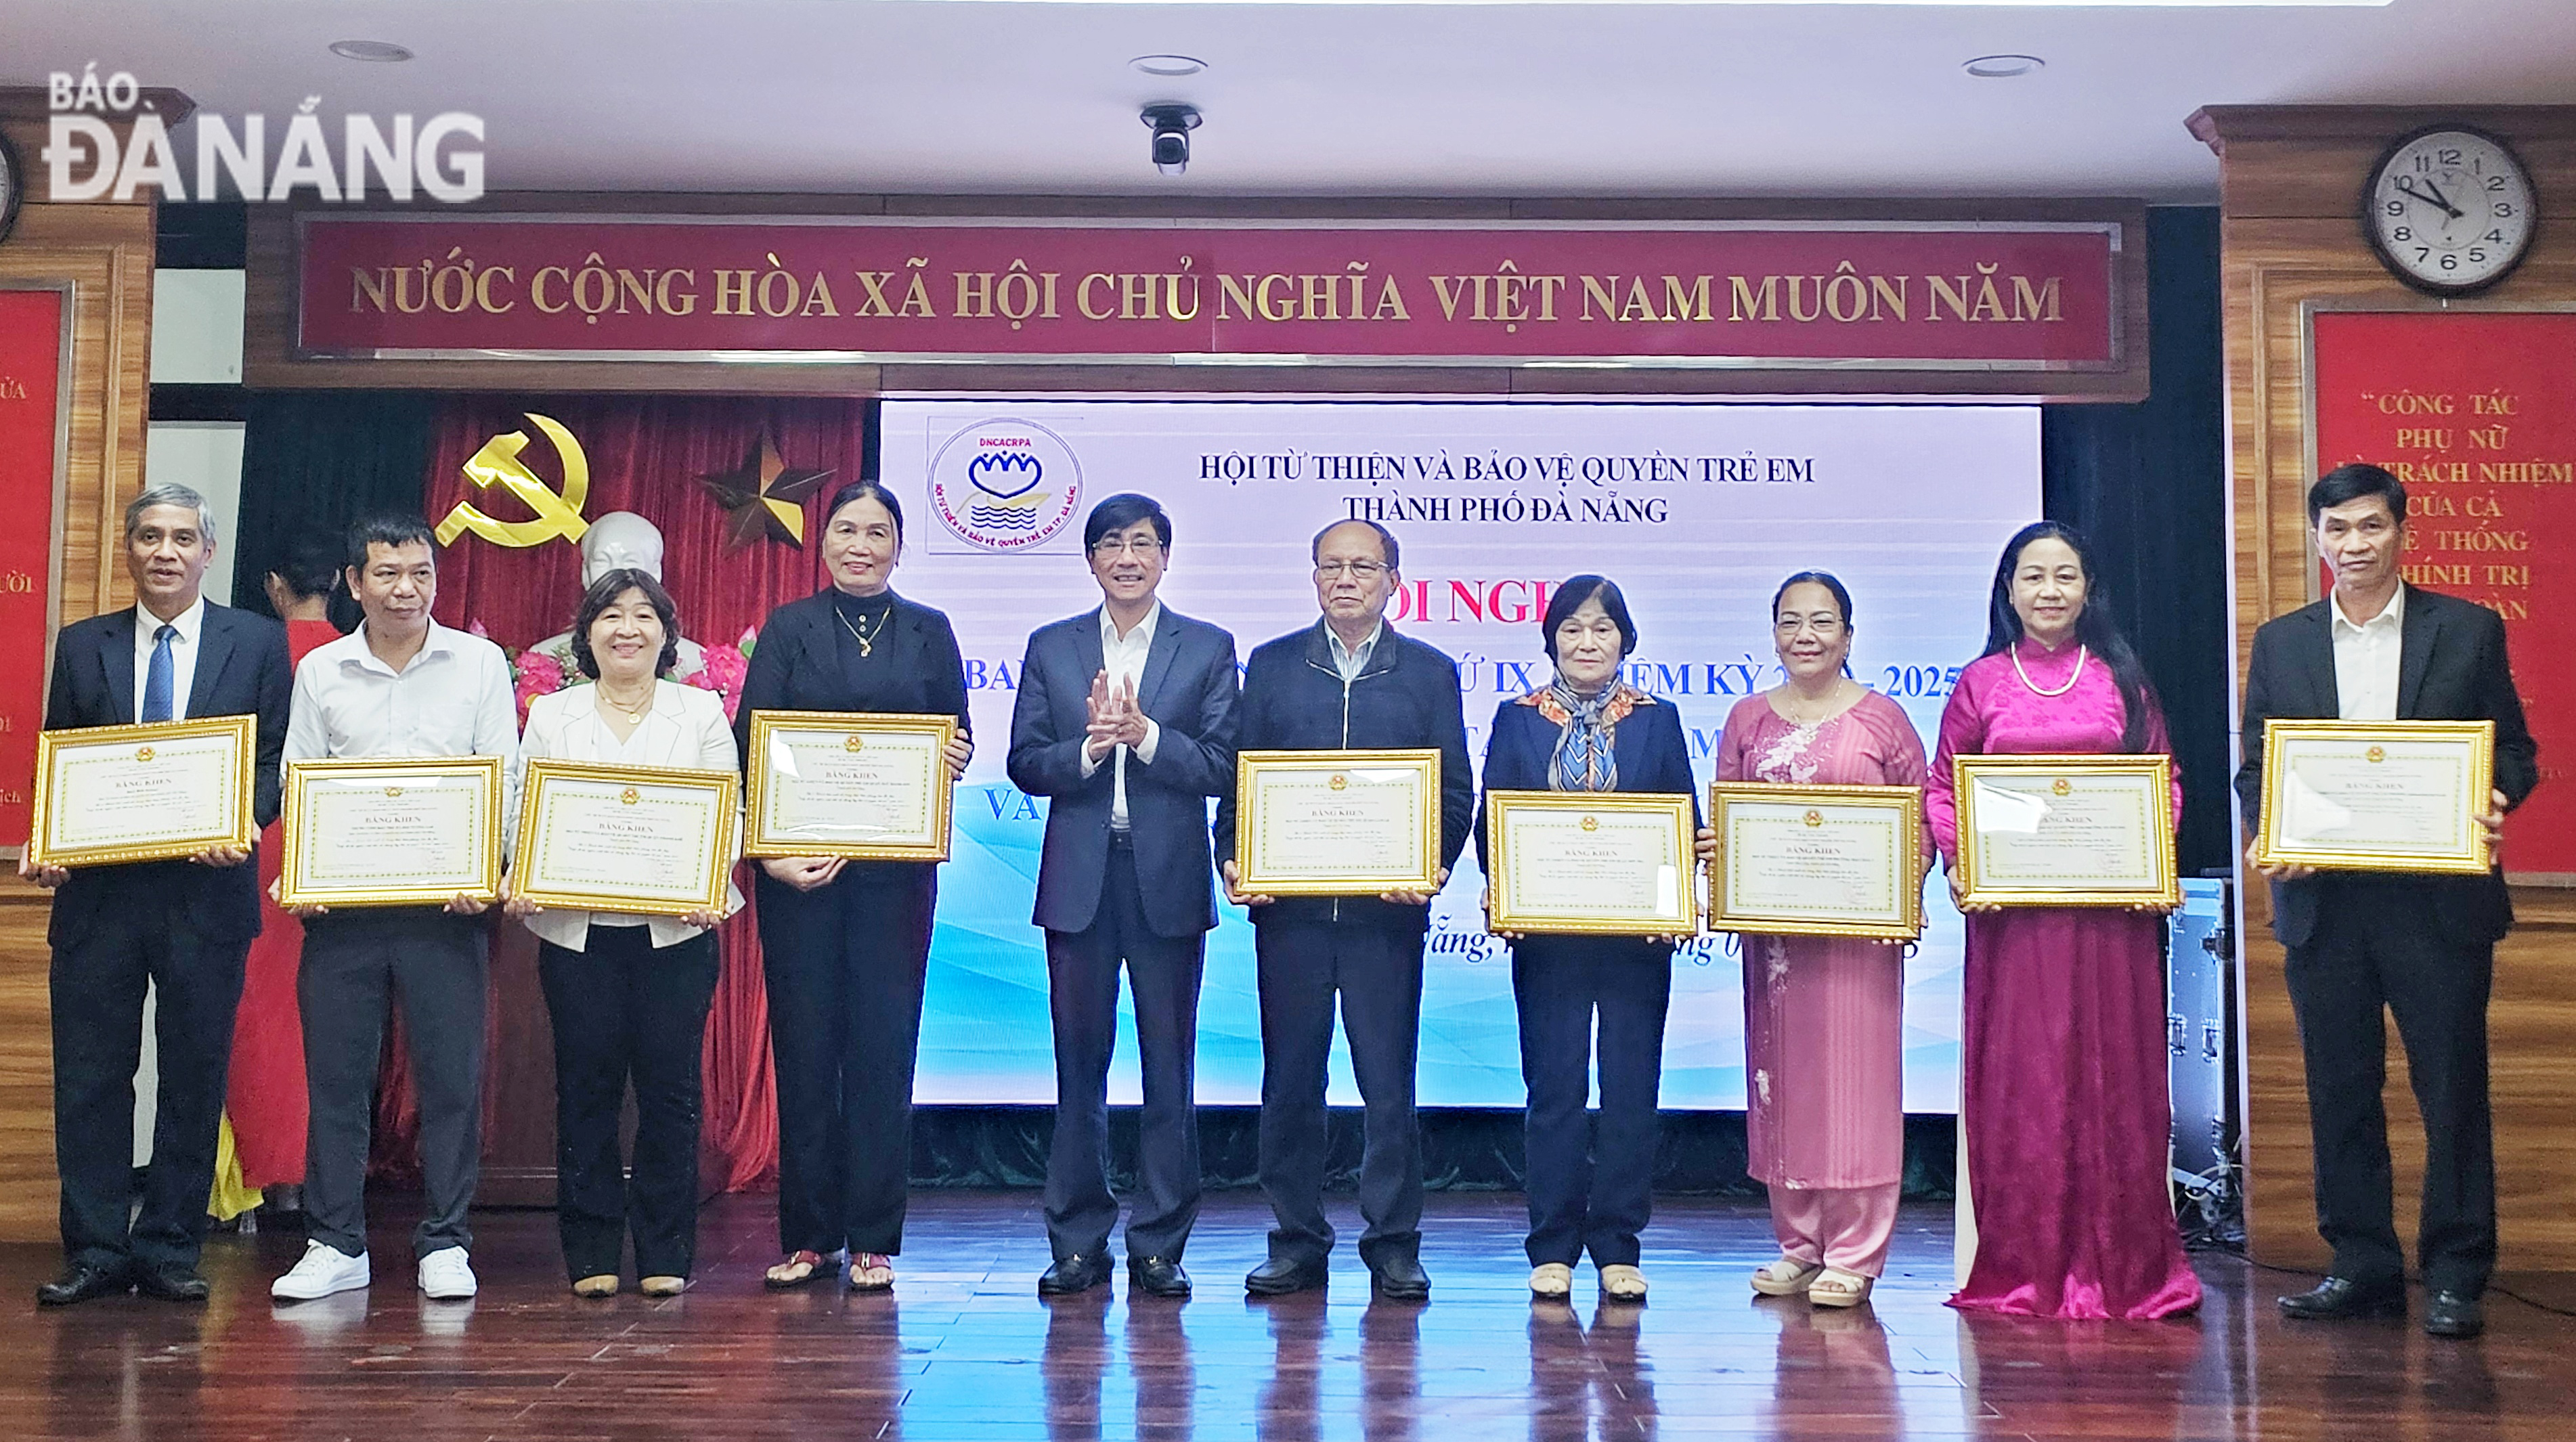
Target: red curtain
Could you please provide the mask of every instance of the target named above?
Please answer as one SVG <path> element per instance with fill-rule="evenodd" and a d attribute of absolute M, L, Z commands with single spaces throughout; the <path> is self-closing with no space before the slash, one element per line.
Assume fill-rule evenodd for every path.
<path fill-rule="evenodd" d="M 460 468 L 490 437 L 517 430 L 530 436 L 520 461 L 560 491 L 563 463 L 523 413 L 535 411 L 563 424 L 580 444 L 590 475 L 585 517 L 630 510 L 655 523 L 665 539 L 664 583 L 678 606 L 682 634 L 704 646 L 734 645 L 778 604 L 809 594 L 822 584 L 817 539 L 829 491 L 860 474 L 865 405 L 857 400 L 640 397 L 460 397 L 449 402 L 435 427 L 425 512 L 434 524 L 462 499 L 501 521 L 527 518 L 520 501 L 496 491 L 476 492 Z M 774 1184 L 777 1146 L 775 1096 L 758 939 L 748 911 L 727 923 L 719 940 L 724 964 L 705 1040 L 704 1186 L 739 1191 Z M 444 625 L 474 626 L 512 652 L 568 629 L 581 591 L 579 550 L 560 538 L 531 548 L 505 548 L 468 533 L 442 554 L 435 614 Z M 832 472 L 806 503 L 807 544 L 802 550 L 767 538 L 741 550 L 728 549 L 725 514 L 696 478 L 739 469 L 766 433 L 787 466 Z M 406 1110 L 388 1088 L 391 1112 Z"/>

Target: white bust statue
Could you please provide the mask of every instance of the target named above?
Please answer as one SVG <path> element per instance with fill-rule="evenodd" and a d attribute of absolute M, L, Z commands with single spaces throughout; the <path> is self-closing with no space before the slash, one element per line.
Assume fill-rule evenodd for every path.
<path fill-rule="evenodd" d="M 591 522 L 578 544 L 582 557 L 582 583 L 585 591 L 601 577 L 614 570 L 628 568 L 639 570 L 661 582 L 663 574 L 664 541 L 657 527 L 641 515 L 626 510 L 606 514 Z M 580 678 L 571 647 L 570 631 L 539 642 L 531 649 L 555 656 L 569 677 Z M 677 660 L 669 679 L 679 680 L 693 674 L 703 667 L 703 652 L 698 644 L 684 637 L 679 640 Z"/>

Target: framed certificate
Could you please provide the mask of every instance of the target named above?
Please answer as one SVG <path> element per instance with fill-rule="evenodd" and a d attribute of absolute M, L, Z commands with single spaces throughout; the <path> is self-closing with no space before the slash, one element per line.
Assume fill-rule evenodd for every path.
<path fill-rule="evenodd" d="M 287 905 L 438 905 L 459 894 L 486 900 L 497 899 L 501 867 L 501 759 L 490 755 L 440 758 L 391 757 L 288 761 L 284 771 L 283 842 L 280 901 Z"/>
<path fill-rule="evenodd" d="M 2180 898 L 2174 858 L 2170 760 L 2163 755 L 1962 755 L 1954 757 L 1960 880 L 1966 902 L 2011 906 L 2175 906 Z"/>
<path fill-rule="evenodd" d="M 1689 795 L 1502 790 L 1486 793 L 1489 859 L 1488 924 L 1492 931 L 1519 934 L 1691 935 L 1698 931 L 1693 809 Z"/>
<path fill-rule="evenodd" d="M 526 763 L 512 866 L 514 894 L 547 907 L 668 916 L 723 910 L 731 871 L 737 856 L 740 781 L 732 771 L 623 767 L 533 756 Z"/>
<path fill-rule="evenodd" d="M 1435 748 L 1418 750 L 1246 751 L 1237 753 L 1236 864 L 1239 891 L 1276 896 L 1372 896 L 1392 890 L 1437 891 L 1440 863 L 1440 754 Z"/>
<path fill-rule="evenodd" d="M 1711 930 L 1758 934 L 1817 935 L 1911 942 L 1922 930 L 1923 833 L 1921 792 L 1915 787 L 1716 783 L 1710 790 L 1709 815 L 1721 848 L 1710 875 L 1709 923 Z"/>
<path fill-rule="evenodd" d="M 958 731 L 956 718 L 943 715 L 754 711 L 748 735 L 748 817 L 743 852 L 752 857 L 818 856 L 873 860 L 945 861 L 950 853 L 952 775 L 943 752 Z"/>
<path fill-rule="evenodd" d="M 2493 721 L 2364 721 L 2274 719 L 2267 722 L 2263 741 L 2265 786 L 2256 848 L 2259 861 L 2338 869 L 2475 874 L 2492 866 L 2487 835 L 2477 818 L 2490 809 L 2493 786 Z"/>
<path fill-rule="evenodd" d="M 241 715 L 148 724 L 42 731 L 38 736 L 28 855 L 35 864 L 66 867 L 183 858 L 216 846 L 249 847 L 257 835 L 251 812 L 255 757 L 255 717 Z"/>

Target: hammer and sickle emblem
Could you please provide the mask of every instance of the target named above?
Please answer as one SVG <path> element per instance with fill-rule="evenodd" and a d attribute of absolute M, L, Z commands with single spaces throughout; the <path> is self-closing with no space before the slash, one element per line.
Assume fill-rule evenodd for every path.
<path fill-rule="evenodd" d="M 451 545 L 459 535 L 469 530 L 494 544 L 516 548 L 534 547 L 557 537 L 577 542 L 589 527 L 581 512 L 586 502 L 589 477 L 586 457 L 577 439 L 560 423 L 537 413 L 525 413 L 527 420 L 549 440 L 559 460 L 563 476 L 563 491 L 556 494 L 518 458 L 530 439 L 524 432 L 514 431 L 490 438 L 461 468 L 465 478 L 480 490 L 500 485 L 526 505 L 536 518 L 524 521 L 499 521 L 465 500 L 458 502 L 434 530 L 440 545 Z"/>

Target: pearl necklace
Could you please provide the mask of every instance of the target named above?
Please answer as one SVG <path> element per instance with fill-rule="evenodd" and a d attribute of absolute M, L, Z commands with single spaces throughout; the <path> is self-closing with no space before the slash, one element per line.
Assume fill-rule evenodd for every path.
<path fill-rule="evenodd" d="M 2012 663 L 2023 684 L 2034 694 L 2044 697 L 2055 697 L 2063 695 L 2072 689 L 2082 675 L 2090 650 L 2080 644 L 2077 662 L 2068 680 L 2054 689 L 2044 689 L 2032 681 L 2025 668 L 2016 644 L 2011 650 Z"/>

